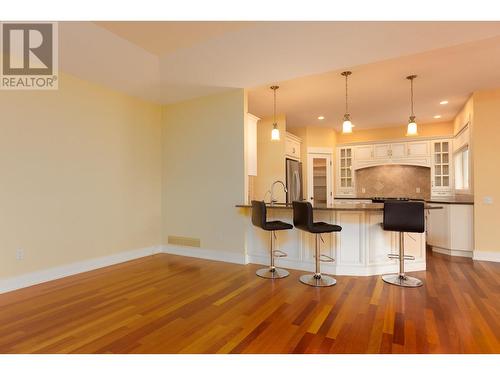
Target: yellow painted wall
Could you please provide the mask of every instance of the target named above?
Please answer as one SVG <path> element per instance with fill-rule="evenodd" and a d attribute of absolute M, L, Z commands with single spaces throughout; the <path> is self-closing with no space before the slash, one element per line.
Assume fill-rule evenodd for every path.
<path fill-rule="evenodd" d="M 497 230 L 500 226 L 500 175 L 499 171 L 500 159 L 500 90 L 475 92 L 473 96 L 473 130 L 472 141 L 474 149 L 474 157 L 473 161 L 474 171 L 474 222 L 475 250 L 489 252 L 493 251 L 500 252 L 500 244 L 498 240 Z M 484 204 L 484 198 L 490 196 L 493 200 L 493 204 Z"/>
<path fill-rule="evenodd" d="M 360 129 L 354 128 L 352 134 L 343 134 L 339 131 L 337 138 L 337 142 L 338 144 L 358 142 L 381 141 L 406 138 L 407 125 L 403 125 L 396 127 L 388 127 L 372 129 Z M 420 137 L 447 136 L 453 136 L 454 130 L 454 125 L 452 121 L 448 122 L 424 124 L 418 124 L 418 137 L 408 137 L 408 139 L 414 139 Z"/>
<path fill-rule="evenodd" d="M 286 178 L 285 150 L 286 140 L 286 119 L 284 115 L 281 115 L 276 118 L 280 132 L 280 141 L 275 141 L 271 140 L 271 133 L 273 126 L 273 118 L 263 118 L 257 122 L 257 175 L 254 179 L 254 199 L 262 200 L 274 181 L 279 180 L 285 182 Z M 286 198 L 285 194 L 281 186 L 275 186 L 275 198 L 280 202 L 285 202 Z M 265 197 L 267 202 L 270 198 L 269 194 Z"/>
<path fill-rule="evenodd" d="M 244 90 L 238 89 L 222 93 L 164 106 L 162 116 L 163 162 L 163 195 L 162 200 L 163 226 L 163 243 L 166 244 L 168 235 L 196 238 L 200 239 L 202 248 L 244 254 L 244 224 L 249 219 L 239 214 L 235 205 L 244 202 L 245 191 L 244 180 L 244 125 L 246 109 L 246 98 Z"/>
<path fill-rule="evenodd" d="M 0 279 L 80 261 L 160 244 L 161 158 L 161 107 L 104 88 L 65 74 L 60 74 L 59 91 L 0 91 Z M 14 251 L 19 248 L 25 249 L 25 260 L 16 260 Z"/>

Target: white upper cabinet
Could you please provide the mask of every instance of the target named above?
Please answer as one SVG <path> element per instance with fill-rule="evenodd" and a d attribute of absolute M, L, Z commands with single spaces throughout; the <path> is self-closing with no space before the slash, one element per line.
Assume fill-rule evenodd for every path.
<path fill-rule="evenodd" d="M 301 154 L 301 139 L 298 137 L 292 134 L 287 132 L 286 135 L 286 142 L 285 149 L 286 157 L 288 157 L 296 160 L 300 160 Z"/>
<path fill-rule="evenodd" d="M 408 142 L 407 145 L 407 156 L 410 157 L 427 157 L 429 154 L 429 142 L 427 141 L 418 141 L 416 142 Z"/>
<path fill-rule="evenodd" d="M 373 145 L 366 145 L 364 146 L 358 146 L 354 148 L 355 158 L 355 160 L 361 161 L 368 160 L 372 160 L 374 156 L 374 149 Z"/>
<path fill-rule="evenodd" d="M 362 145 L 351 146 L 355 154 L 353 168 L 355 169 L 384 164 L 404 164 L 415 165 L 430 166 L 430 156 L 429 141 L 417 141 L 413 142 L 388 142 L 376 144 Z"/>
<path fill-rule="evenodd" d="M 336 167 L 336 196 L 350 196 L 354 195 L 355 190 L 354 189 L 354 171 L 352 167 L 353 163 L 353 157 L 354 153 L 352 147 L 341 147 L 337 148 Z"/>
<path fill-rule="evenodd" d="M 389 146 L 391 147 L 390 152 L 390 158 L 392 159 L 396 159 L 405 158 L 406 156 L 406 143 L 393 143 Z"/>
<path fill-rule="evenodd" d="M 245 146 L 246 160 L 246 176 L 257 176 L 257 123 L 259 120 L 259 118 L 249 113 L 247 113 L 245 125 L 245 140 L 246 148 Z"/>
<path fill-rule="evenodd" d="M 374 145 L 374 159 L 388 159 L 390 156 L 390 144 L 378 144 Z"/>
<path fill-rule="evenodd" d="M 452 170 L 453 172 L 452 163 L 452 141 L 449 140 L 432 141 L 432 155 L 431 178 L 432 187 L 431 191 L 431 195 L 435 196 L 439 196 L 446 195 L 444 196 L 452 195 Z"/>
<path fill-rule="evenodd" d="M 421 139 L 408 141 L 401 140 L 394 142 L 387 142 L 350 145 L 341 145 L 337 146 L 335 175 L 336 183 L 336 196 L 354 196 L 356 189 L 356 169 L 384 165 L 411 165 L 431 168 L 431 187 L 433 196 L 441 196 L 453 194 L 453 143 L 451 139 Z"/>
<path fill-rule="evenodd" d="M 374 145 L 374 159 L 385 159 L 404 158 L 406 155 L 406 143 L 387 143 L 385 144 L 380 144 Z"/>

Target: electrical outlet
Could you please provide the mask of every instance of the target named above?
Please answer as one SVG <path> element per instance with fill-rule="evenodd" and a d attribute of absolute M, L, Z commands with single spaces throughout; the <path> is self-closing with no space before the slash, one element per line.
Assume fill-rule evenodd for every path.
<path fill-rule="evenodd" d="M 16 252 L 16 260 L 18 260 L 19 261 L 24 259 L 24 249 L 17 249 Z"/>
<path fill-rule="evenodd" d="M 493 198 L 491 196 L 487 196 L 483 198 L 484 205 L 485 204 L 489 204 L 487 205 L 493 204 Z"/>
<path fill-rule="evenodd" d="M 417 187 L 416 189 L 416 193 L 420 193 L 421 191 L 420 187 Z"/>
<path fill-rule="evenodd" d="M 362 189 L 362 193 L 366 193 L 366 189 L 363 187 Z"/>

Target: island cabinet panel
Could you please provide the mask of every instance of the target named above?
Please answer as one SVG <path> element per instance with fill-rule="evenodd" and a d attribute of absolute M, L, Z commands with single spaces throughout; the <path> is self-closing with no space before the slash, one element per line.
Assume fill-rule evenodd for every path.
<path fill-rule="evenodd" d="M 364 260 L 363 247 L 363 235 L 362 226 L 364 218 L 364 212 L 337 212 L 337 223 L 342 227 L 342 231 L 337 234 L 337 246 L 339 250 L 338 252 L 336 261 L 337 265 L 346 265 L 348 266 L 353 265 L 357 266 L 362 265 Z"/>
<path fill-rule="evenodd" d="M 368 262 L 371 265 L 382 265 L 395 263 L 395 261 L 388 258 L 388 253 L 397 253 L 397 248 L 395 242 L 394 232 L 386 231 L 382 230 L 383 217 L 383 213 L 377 213 L 367 213 L 367 224 L 366 228 L 367 234 L 367 247 L 372 251 L 369 251 Z"/>
<path fill-rule="evenodd" d="M 314 220 L 340 225 L 343 231 L 322 234 L 321 253 L 334 258 L 335 262 L 321 262 L 321 269 L 323 273 L 336 275 L 355 275 L 359 276 L 378 275 L 398 272 L 398 261 L 388 259 L 387 254 L 398 252 L 398 236 L 396 232 L 384 231 L 382 227 L 383 215 L 381 210 L 319 210 L 314 210 Z M 308 271 L 314 271 L 315 235 L 295 228 L 290 230 L 278 231 L 275 249 L 283 250 L 288 257 L 276 259 L 276 267 Z M 246 229 L 246 256 L 249 263 L 269 265 L 270 261 L 270 233 L 251 225 L 251 212 L 249 208 Z M 425 234 L 412 233 L 405 235 L 406 254 L 415 256 L 415 260 L 406 261 L 405 265 L 407 272 L 425 270 Z M 274 208 L 270 207 L 268 211 L 268 220 L 279 220 L 293 224 L 293 209 Z"/>

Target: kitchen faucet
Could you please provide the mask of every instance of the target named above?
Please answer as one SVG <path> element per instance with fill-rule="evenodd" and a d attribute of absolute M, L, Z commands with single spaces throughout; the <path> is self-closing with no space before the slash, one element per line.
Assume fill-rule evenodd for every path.
<path fill-rule="evenodd" d="M 278 183 L 280 183 L 283 187 L 285 193 L 289 192 L 288 191 L 285 184 L 281 180 L 277 180 L 272 184 L 271 188 L 270 203 L 271 207 L 273 204 L 277 202 L 278 201 L 274 199 L 274 186 Z"/>

